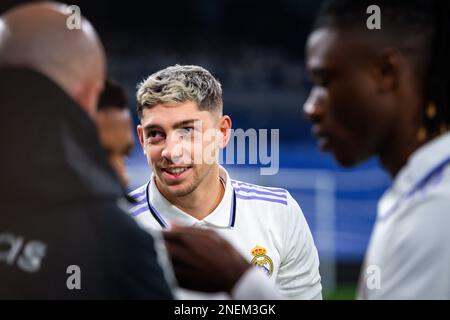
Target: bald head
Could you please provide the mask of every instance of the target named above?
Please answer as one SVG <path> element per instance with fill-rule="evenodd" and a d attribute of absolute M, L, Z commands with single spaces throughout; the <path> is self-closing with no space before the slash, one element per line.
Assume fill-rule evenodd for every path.
<path fill-rule="evenodd" d="M 70 30 L 66 25 L 66 21 L 71 13 L 66 5 L 50 2 L 42 2 L 18 6 L 8 11 L 0 17 L 0 66 L 16 66 L 30 68 L 42 73 L 54 81 L 86 111 L 92 117 L 95 113 L 97 100 L 103 86 L 105 70 L 105 61 L 103 48 L 93 27 L 86 19 L 81 19 L 81 28 Z"/>

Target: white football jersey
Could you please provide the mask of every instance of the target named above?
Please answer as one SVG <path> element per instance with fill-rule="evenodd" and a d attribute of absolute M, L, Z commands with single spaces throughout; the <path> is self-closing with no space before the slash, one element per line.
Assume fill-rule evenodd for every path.
<path fill-rule="evenodd" d="M 450 132 L 424 145 L 413 153 L 404 168 L 400 170 L 391 187 L 385 193 L 379 202 L 377 219 L 371 239 L 360 279 L 358 299 L 450 299 Z"/>
<path fill-rule="evenodd" d="M 215 210 L 202 220 L 198 220 L 169 203 L 159 192 L 152 177 L 149 182 L 129 194 L 137 201 L 130 213 L 143 228 L 161 230 L 168 227 L 171 220 L 179 225 L 212 228 L 231 243 L 250 262 L 261 270 L 277 287 L 281 295 L 290 299 L 316 299 L 321 298 L 321 278 L 319 274 L 319 263 L 318 254 L 308 225 L 298 204 L 286 190 L 279 188 L 269 188 L 230 179 L 226 170 L 220 166 L 220 175 L 225 184 L 225 192 L 222 200 Z M 182 299 L 200 299 L 229 298 L 223 294 L 213 295 L 178 289 L 178 297 Z"/>

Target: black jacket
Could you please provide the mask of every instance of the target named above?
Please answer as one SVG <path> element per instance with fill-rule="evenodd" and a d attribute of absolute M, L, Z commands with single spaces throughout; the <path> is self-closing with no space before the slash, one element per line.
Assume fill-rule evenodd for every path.
<path fill-rule="evenodd" d="M 120 184 L 101 149 L 94 124 L 83 110 L 49 79 L 34 71 L 16 68 L 0 68 L 0 144 L 1 148 L 0 183 L 0 298 L 38 298 L 63 299 L 82 298 L 89 299 L 144 298 L 169 299 L 172 295 L 157 261 L 152 237 L 141 229 L 119 206 L 120 201 L 125 201 Z"/>

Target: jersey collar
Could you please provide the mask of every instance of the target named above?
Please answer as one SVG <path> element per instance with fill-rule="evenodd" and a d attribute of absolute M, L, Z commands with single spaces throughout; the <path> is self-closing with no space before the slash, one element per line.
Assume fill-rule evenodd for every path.
<path fill-rule="evenodd" d="M 213 226 L 219 228 L 233 228 L 234 226 L 236 211 L 236 199 L 235 195 L 228 172 L 221 166 L 219 166 L 220 177 L 225 181 L 225 192 L 221 201 L 214 211 L 202 220 L 198 220 L 175 206 L 171 203 L 161 194 L 156 186 L 154 173 L 146 187 L 147 199 L 150 212 L 160 225 L 163 228 L 168 228 L 171 222 L 184 226 Z"/>

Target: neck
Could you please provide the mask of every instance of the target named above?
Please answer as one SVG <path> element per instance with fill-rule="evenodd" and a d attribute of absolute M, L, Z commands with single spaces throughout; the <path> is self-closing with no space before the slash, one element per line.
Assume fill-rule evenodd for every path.
<path fill-rule="evenodd" d="M 398 173 L 406 164 L 411 154 L 427 141 L 421 143 L 417 140 L 417 136 L 418 128 L 411 128 L 408 132 L 399 126 L 399 134 L 395 137 L 390 140 L 390 143 L 386 144 L 384 148 L 380 154 L 380 158 L 382 166 L 389 172 L 393 179 Z"/>
<path fill-rule="evenodd" d="M 163 193 L 159 187 L 158 188 L 168 201 L 184 212 L 199 220 L 202 220 L 214 211 L 220 203 L 225 192 L 225 189 L 220 180 L 219 170 L 219 166 L 214 166 L 195 190 L 187 195 L 179 197 L 174 197 Z"/>

